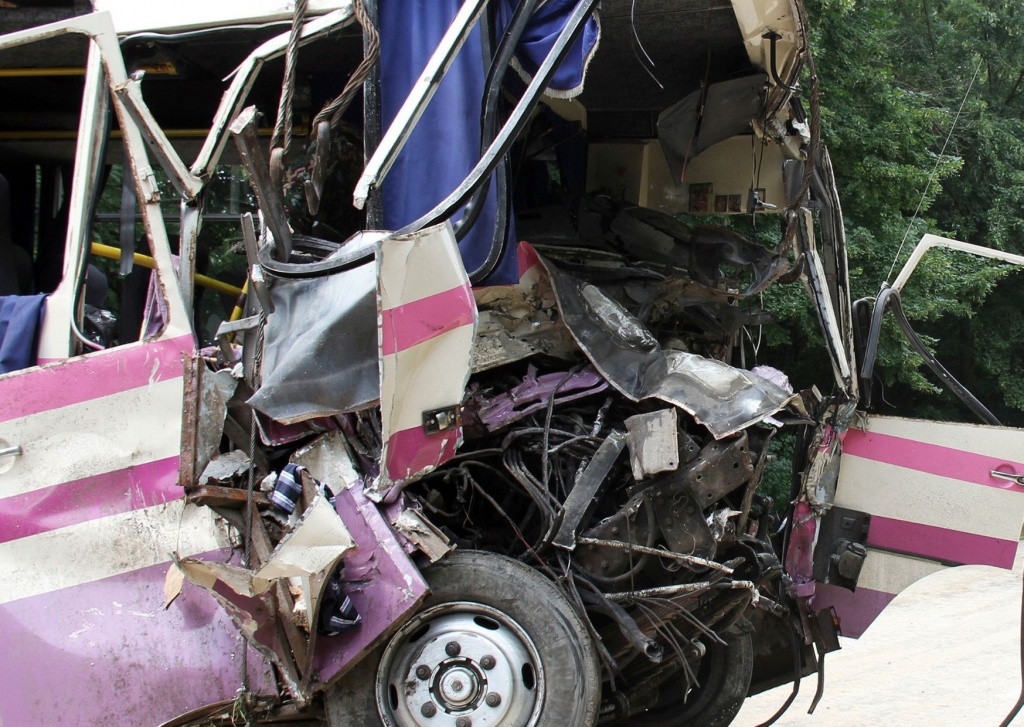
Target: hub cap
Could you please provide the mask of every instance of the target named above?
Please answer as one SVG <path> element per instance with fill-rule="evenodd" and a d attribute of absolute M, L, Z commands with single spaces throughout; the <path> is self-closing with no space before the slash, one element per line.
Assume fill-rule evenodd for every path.
<path fill-rule="evenodd" d="M 485 605 L 461 602 L 444 604 L 424 611 L 403 627 L 385 650 L 378 672 L 377 703 L 382 720 L 393 727 L 488 727 L 528 727 L 536 724 L 543 695 L 543 673 L 535 646 L 520 626 L 506 614 Z"/>

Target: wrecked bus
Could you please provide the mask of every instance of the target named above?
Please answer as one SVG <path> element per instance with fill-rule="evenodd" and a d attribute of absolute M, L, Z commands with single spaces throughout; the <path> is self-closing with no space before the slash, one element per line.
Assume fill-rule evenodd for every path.
<path fill-rule="evenodd" d="M 827 152 L 819 138 L 814 75 L 800 75 L 810 53 L 802 4 L 736 0 L 730 4 L 467 0 L 414 8 L 382 0 L 143 4 L 94 0 L 92 9 L 57 0 L 43 9 L 6 11 L 0 50 L 11 107 L 0 114 L 0 236 L 4 265 L 0 318 L 0 658 L 6 678 L 0 701 L 3 725 L 322 723 L 333 725 L 713 725 L 730 723 L 747 695 L 818 671 L 820 697 L 826 653 L 838 647 L 839 617 L 861 629 L 894 593 L 930 570 L 965 561 L 1010 565 L 1024 507 L 1014 490 L 1024 457 L 1012 430 L 906 421 L 857 414 L 874 325 L 850 301 L 841 212 Z M 754 363 L 743 332 L 768 323 L 761 292 L 800 283 L 818 319 L 835 378 L 795 393 L 783 372 Z M 782 431 L 797 432 L 792 491 L 779 513 L 761 487 L 772 440 Z M 204 274 L 206 232 L 225 224 L 245 272 L 237 287 Z M 983 496 L 989 514 L 964 524 L 941 515 Z M 237 312 L 209 315 L 209 290 L 239 300 Z M 122 277 L 115 320 L 99 290 Z M 724 224 L 724 216 L 752 221 L 747 235 Z"/>

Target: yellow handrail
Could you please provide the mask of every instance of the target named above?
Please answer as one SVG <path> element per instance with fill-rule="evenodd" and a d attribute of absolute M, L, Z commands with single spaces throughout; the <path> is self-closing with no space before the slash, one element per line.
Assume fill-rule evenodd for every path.
<path fill-rule="evenodd" d="M 196 274 L 195 278 L 196 284 L 218 292 L 238 297 L 243 293 L 243 289 L 237 287 L 201 274 Z M 91 242 L 91 252 L 98 256 L 119 261 L 121 253 L 120 248 L 96 242 Z M 134 253 L 134 263 L 149 269 L 155 269 L 154 260 L 149 256 L 139 253 Z"/>

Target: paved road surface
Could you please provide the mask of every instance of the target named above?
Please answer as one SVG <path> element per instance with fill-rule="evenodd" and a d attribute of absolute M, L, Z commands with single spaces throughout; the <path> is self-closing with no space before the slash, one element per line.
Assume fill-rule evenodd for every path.
<path fill-rule="evenodd" d="M 912 585 L 895 599 L 859 640 L 844 640 L 843 650 L 827 656 L 825 693 L 813 716 L 806 713 L 815 689 L 815 677 L 804 678 L 796 701 L 777 725 L 808 727 L 940 726 L 953 725 L 997 727 L 1015 703 L 1021 688 L 1019 641 L 1024 547 L 1020 548 L 1013 572 L 985 566 L 967 566 L 944 570 Z M 747 700 L 734 725 L 738 727 L 753 727 L 771 716 L 791 692 L 790 684 Z M 1024 709 L 1012 724 L 1024 727 Z"/>

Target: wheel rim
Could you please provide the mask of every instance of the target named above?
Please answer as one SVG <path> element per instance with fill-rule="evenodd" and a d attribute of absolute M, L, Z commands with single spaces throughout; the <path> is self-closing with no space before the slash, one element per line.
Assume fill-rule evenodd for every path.
<path fill-rule="evenodd" d="M 514 619 L 499 610 L 477 603 L 455 602 L 438 605 L 419 614 L 400 630 L 385 649 L 378 671 L 376 699 L 379 713 L 385 724 L 394 727 L 484 727 L 488 726 L 529 727 L 536 724 L 543 699 L 544 675 L 537 649 L 530 638 Z"/>

